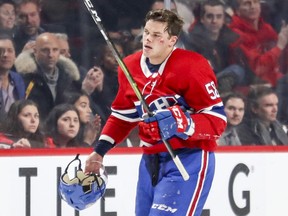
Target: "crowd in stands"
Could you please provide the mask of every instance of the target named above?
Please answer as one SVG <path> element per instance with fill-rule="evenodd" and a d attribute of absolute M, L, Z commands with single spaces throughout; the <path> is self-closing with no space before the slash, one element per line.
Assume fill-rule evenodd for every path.
<path fill-rule="evenodd" d="M 37 0 L 0 0 L 0 148 L 41 148 L 90 147 L 94 145 L 102 128 L 111 112 L 110 108 L 118 89 L 118 63 L 86 9 L 83 2 L 75 0 L 67 1 Z M 288 24 L 288 5 L 286 1 L 276 0 L 171 0 L 169 5 L 165 5 L 166 1 L 160 0 L 140 1 L 100 1 L 95 1 L 95 6 L 112 41 L 121 57 L 140 51 L 142 47 L 143 21 L 148 10 L 167 8 L 183 17 L 185 24 L 175 47 L 198 52 L 207 59 L 212 67 L 218 82 L 217 87 L 224 104 L 228 123 L 226 130 L 218 140 L 218 144 L 222 146 L 261 145 L 288 145 L 287 127 L 288 123 Z M 134 129 L 121 146 L 139 146 L 138 130 Z"/>

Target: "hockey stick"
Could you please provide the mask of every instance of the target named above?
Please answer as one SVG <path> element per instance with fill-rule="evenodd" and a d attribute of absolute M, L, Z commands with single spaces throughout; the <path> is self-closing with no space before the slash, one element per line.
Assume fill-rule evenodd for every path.
<path fill-rule="evenodd" d="M 117 50 L 106 32 L 103 26 L 100 18 L 97 14 L 96 10 L 95 10 L 93 5 L 90 0 L 83 0 L 94 21 L 99 29 L 109 47 L 117 61 L 119 65 L 123 71 L 133 90 L 140 102 L 142 103 L 143 107 L 148 114 L 149 116 L 153 116 L 153 112 L 151 112 L 136 83 L 130 73 L 127 67 L 121 58 Z M 165 145 L 175 164 L 182 176 L 185 181 L 189 180 L 189 176 L 187 172 L 179 158 L 175 153 L 168 141 L 164 139 L 162 139 L 162 140 Z"/>

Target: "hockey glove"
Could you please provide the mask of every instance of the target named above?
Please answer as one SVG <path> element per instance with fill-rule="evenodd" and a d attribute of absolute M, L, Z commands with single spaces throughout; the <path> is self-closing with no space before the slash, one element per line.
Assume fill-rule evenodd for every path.
<path fill-rule="evenodd" d="M 170 138 L 175 135 L 182 139 L 186 140 L 190 136 L 194 133 L 194 123 L 190 116 L 188 112 L 183 112 L 179 106 L 173 106 L 166 109 L 157 110 L 154 115 L 154 116 L 144 119 L 144 122 L 140 123 L 139 127 L 145 134 L 149 136 L 154 140 L 158 141 L 162 138 L 166 140 Z"/>

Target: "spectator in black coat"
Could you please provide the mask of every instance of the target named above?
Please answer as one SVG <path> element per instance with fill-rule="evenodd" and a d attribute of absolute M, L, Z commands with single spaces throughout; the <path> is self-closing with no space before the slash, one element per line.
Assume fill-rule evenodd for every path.
<path fill-rule="evenodd" d="M 31 52 L 26 51 L 21 53 L 17 58 L 15 62 L 15 66 L 18 72 L 23 76 L 26 88 L 26 98 L 30 99 L 37 103 L 38 105 L 41 118 L 45 119 L 53 107 L 57 104 L 61 103 L 62 101 L 63 94 L 67 91 L 73 90 L 78 88 L 77 83 L 80 77 L 79 71 L 75 63 L 70 59 L 63 57 L 60 53 L 57 37 L 52 33 L 43 33 L 37 37 L 34 50 Z"/>
<path fill-rule="evenodd" d="M 278 105 L 278 96 L 272 88 L 265 86 L 258 86 L 252 88 L 249 93 L 247 97 L 247 110 L 243 122 L 237 127 L 237 131 L 242 145 L 288 145 L 288 137 L 286 133 L 285 128 L 277 119 Z"/>

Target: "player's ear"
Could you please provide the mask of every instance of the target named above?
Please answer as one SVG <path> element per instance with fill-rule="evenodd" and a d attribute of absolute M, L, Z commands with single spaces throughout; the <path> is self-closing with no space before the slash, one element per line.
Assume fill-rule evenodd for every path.
<path fill-rule="evenodd" d="M 174 46 L 176 43 L 178 39 L 178 37 L 176 36 L 171 36 L 170 40 L 171 46 Z"/>

